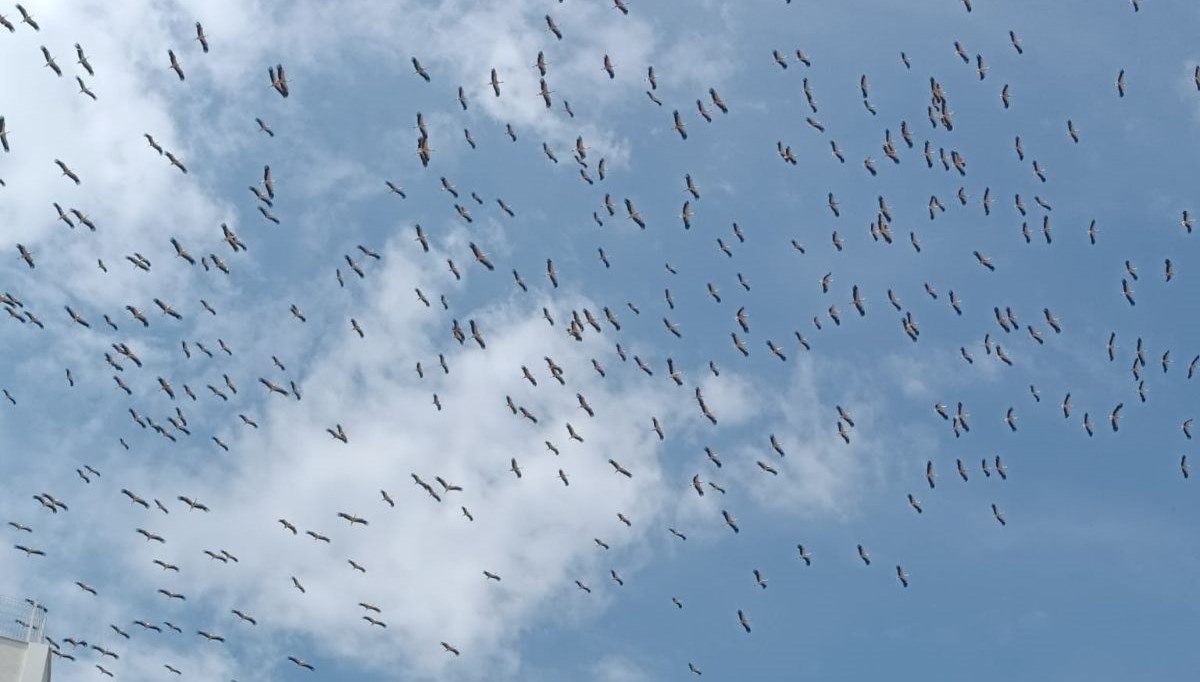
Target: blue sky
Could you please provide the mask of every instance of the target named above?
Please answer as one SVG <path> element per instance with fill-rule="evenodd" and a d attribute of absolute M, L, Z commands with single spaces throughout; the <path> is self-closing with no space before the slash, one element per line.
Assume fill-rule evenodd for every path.
<path fill-rule="evenodd" d="M 47 603 L 50 635 L 76 660 L 55 660 L 55 679 L 98 679 L 97 662 L 122 679 L 172 678 L 167 663 L 191 679 L 564 680 L 615 682 L 700 679 L 908 679 L 1051 680 L 1184 679 L 1200 664 L 1187 639 L 1199 627 L 1195 495 L 1179 460 L 1196 452 L 1181 426 L 1198 412 L 1188 365 L 1200 350 L 1189 308 L 1199 259 L 1180 218 L 1194 208 L 1200 102 L 1192 44 L 1200 8 L 1162 0 L 1047 3 L 935 0 L 906 3 L 630 2 L 625 16 L 605 1 L 317 2 L 48 3 L 22 3 L 41 27 L 0 31 L 0 105 L 12 151 L 0 154 L 0 213 L 11 258 L 0 263 L 4 285 L 46 328 L 5 316 L 0 384 L 17 402 L 0 404 L 0 512 L 5 542 L 43 549 L 47 557 L 0 551 L 0 592 Z M 264 164 L 272 168 L 278 226 L 264 220 L 249 186 L 260 186 Z M 928 123 L 931 76 L 946 94 L 954 130 Z M 957 436 L 934 404 L 963 405 L 970 430 Z M 175 257 L 173 237 L 197 259 L 217 253 L 229 275 Z M 487 348 L 452 338 L 452 321 L 478 323 Z M 53 203 L 88 214 L 98 230 L 56 222 Z M 413 474 L 462 486 L 434 500 L 412 482 Z M 426 121 L 433 160 L 423 169 L 416 153 L 418 111 Z M 564 332 L 587 309 L 602 325 L 576 341 Z M 534 60 L 544 51 L 553 107 L 543 107 Z M 870 237 L 883 197 L 895 243 Z M 269 88 L 268 66 L 284 64 L 290 97 Z M 189 168 L 180 174 L 145 142 L 147 132 Z M 119 661 L 62 643 L 70 636 L 115 650 Z M 258 378 L 300 387 L 302 399 L 268 393 Z M 174 442 L 134 423 L 130 408 L 164 426 Z M 942 168 L 937 149 L 965 158 L 965 175 Z M 47 492 L 70 508 L 53 515 L 30 497 Z M 225 222 L 249 247 L 237 254 L 220 240 Z M 360 600 L 379 607 L 386 630 L 364 622 Z M 1011 309 L 1020 329 L 1002 331 L 992 309 Z M 586 144 L 587 185 L 572 154 L 577 136 Z M 133 621 L 176 624 L 184 633 L 144 631 Z M 506 396 L 539 418 L 536 424 L 509 413 Z M 655 67 L 659 107 L 646 96 L 648 66 Z M 85 49 L 96 75 L 75 64 L 74 43 Z M 42 66 L 41 45 L 58 60 L 63 77 Z M 64 159 L 82 183 L 61 178 L 52 160 Z M 473 261 L 469 243 L 488 253 L 494 272 Z M 186 81 L 168 71 L 167 49 L 177 53 Z M 626 218 L 624 199 L 634 202 L 647 229 Z M 901 327 L 909 313 L 921 332 L 914 344 Z M 855 421 L 842 442 L 837 405 Z M 154 297 L 173 305 L 181 321 L 159 314 Z M 1001 456 L 1008 479 L 980 469 Z M 202 501 L 211 512 L 189 511 L 179 495 Z M 674 109 L 686 122 L 686 141 L 671 126 Z M 29 248 L 37 268 L 18 260 L 16 243 Z M 697 386 L 719 423 L 700 415 Z M 153 264 L 143 272 L 125 258 L 137 252 Z M 168 424 L 180 407 L 190 436 Z M 429 254 L 414 241 L 416 224 L 429 236 Z M 709 100 L 710 87 L 730 106 L 724 115 Z M 883 155 L 889 130 L 901 163 Z M 113 353 L 125 342 L 144 366 Z M 212 51 L 192 40 L 201 21 Z M 1131 371 L 1140 338 L 1146 367 Z M 338 511 L 370 521 L 352 528 Z M 564 368 L 560 386 L 544 358 Z M 930 196 L 946 207 L 931 221 Z M 77 75 L 98 95 L 78 94 Z M 349 443 L 328 437 L 341 423 Z M 237 562 L 208 559 L 224 548 Z"/>

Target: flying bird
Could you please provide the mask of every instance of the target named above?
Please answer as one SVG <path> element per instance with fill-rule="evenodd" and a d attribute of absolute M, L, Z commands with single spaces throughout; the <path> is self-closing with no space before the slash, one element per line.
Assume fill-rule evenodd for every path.
<path fill-rule="evenodd" d="M 739 533 L 739 527 L 735 520 L 728 511 L 722 510 L 722 515 L 727 526 L 735 533 Z"/>
<path fill-rule="evenodd" d="M 209 53 L 209 45 L 208 40 L 201 23 L 197 21 L 195 24 L 196 35 L 195 40 L 200 43 L 202 51 L 205 53 Z"/>
<path fill-rule="evenodd" d="M 417 75 L 427 82 L 431 82 L 431 77 L 423 67 L 416 57 L 412 57 L 411 62 Z"/>
<path fill-rule="evenodd" d="M 20 4 L 16 4 L 15 6 L 22 18 L 22 22 L 30 26 L 36 31 L 40 31 L 40 26 L 25 8 Z"/>
<path fill-rule="evenodd" d="M 545 21 L 548 29 L 558 40 L 562 40 L 563 36 L 557 25 L 551 16 L 548 13 L 545 17 Z M 539 54 L 539 61 L 540 59 L 540 53 Z"/>
<path fill-rule="evenodd" d="M 174 71 L 181 82 L 185 80 L 185 74 L 173 50 L 168 50 L 169 64 L 169 68 Z"/>
<path fill-rule="evenodd" d="M 73 181 L 76 185 L 80 185 L 81 181 L 77 174 L 62 161 L 56 158 L 54 162 L 60 169 L 62 171 L 62 175 L 67 177 Z"/>
<path fill-rule="evenodd" d="M 44 65 L 52 70 L 56 75 L 60 77 L 63 75 L 62 70 L 51 55 L 49 51 L 45 46 L 41 46 L 41 51 L 45 61 Z"/>
<path fill-rule="evenodd" d="M 673 111 L 674 128 L 683 140 L 687 140 L 687 133 L 686 128 L 681 116 L 677 110 Z"/>
<path fill-rule="evenodd" d="M 739 609 L 737 612 L 737 616 L 740 626 L 744 629 L 746 633 L 751 633 L 751 628 L 747 617 L 742 610 Z"/>
<path fill-rule="evenodd" d="M 315 671 L 315 668 L 309 663 L 301 659 L 294 656 L 288 656 L 287 659 L 298 667 L 306 669 L 310 671 Z"/>

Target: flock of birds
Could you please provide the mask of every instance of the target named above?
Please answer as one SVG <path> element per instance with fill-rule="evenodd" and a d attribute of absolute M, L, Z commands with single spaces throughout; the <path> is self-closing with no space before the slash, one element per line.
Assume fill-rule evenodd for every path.
<path fill-rule="evenodd" d="M 151 377 L 144 373 L 136 332 L 149 328 L 154 321 L 148 312 L 131 303 L 122 311 L 81 310 L 67 304 L 63 313 L 36 313 L 17 296 L 6 292 L 0 298 L 0 304 L 15 323 L 38 327 L 76 325 L 111 338 L 111 351 L 102 354 L 120 399 L 129 401 L 128 415 L 136 426 L 153 432 L 168 444 L 194 435 L 184 406 L 201 399 L 188 383 L 176 385 L 166 373 Z M 1010 349 L 1025 335 L 1035 348 L 1050 343 L 1053 336 L 1070 334 L 1069 325 L 1047 306 L 1034 314 L 1018 313 L 1010 307 L 994 307 L 995 329 L 979 330 L 980 346 L 959 348 L 959 355 L 964 363 L 995 361 L 1011 367 L 1014 363 Z M 785 363 L 793 353 L 812 351 L 815 344 L 809 340 L 828 325 L 841 326 L 844 320 L 839 305 L 854 309 L 853 315 L 867 316 L 869 297 L 857 284 L 851 284 L 844 298 L 838 297 L 810 321 L 814 332 L 795 331 L 792 347 L 777 339 L 753 340 L 749 306 L 741 305 L 728 317 L 730 344 L 737 357 L 748 357 L 764 348 L 773 358 Z M 965 178 L 969 161 L 963 152 L 917 135 L 917 125 L 904 120 L 883 130 L 882 155 L 894 165 L 909 164 L 932 169 L 940 164 L 945 172 Z M 697 119 L 710 123 L 720 116 L 736 116 L 737 101 L 729 102 L 713 87 L 694 102 L 695 113 L 689 117 L 687 107 L 668 106 L 661 97 L 655 67 L 646 65 L 646 92 L 652 116 L 661 116 L 682 141 L 688 141 Z M 214 227 L 214 241 L 223 242 L 231 255 L 219 256 L 217 246 L 191 247 L 175 237 L 164 237 L 162 247 L 174 260 L 158 267 L 179 268 L 201 267 L 207 272 L 219 272 L 234 278 L 237 257 L 250 247 L 227 223 Z M 303 398 L 294 368 L 291 372 L 279 358 L 272 355 L 258 375 L 234 377 L 225 372 L 205 386 L 210 398 L 226 402 L 241 390 L 253 390 L 256 383 L 265 393 L 265 399 L 275 396 L 299 401 Z M 48 639 L 56 658 L 73 662 L 88 652 L 97 659 L 91 663 L 104 676 L 113 677 L 121 654 L 116 646 L 102 641 L 115 635 L 118 643 L 135 640 L 128 625 L 112 624 L 88 635 Z M 548 334 L 566 333 L 580 342 L 586 334 L 619 334 L 622 327 L 616 312 L 608 306 L 599 311 L 572 310 L 565 314 L 542 308 Z M 554 75 L 547 53 L 569 44 L 569 38 L 549 13 L 545 15 L 547 46 L 530 57 L 536 73 L 537 93 L 547 109 L 561 109 L 568 121 L 576 116 L 567 100 L 558 98 L 550 83 Z M 1152 358 L 1148 343 L 1137 337 L 1132 354 L 1119 354 L 1115 332 L 1108 338 L 1106 349 L 1109 360 L 1127 362 L 1139 402 L 1147 402 L 1146 373 L 1154 362 L 1167 374 L 1172 364 L 1171 349 L 1156 350 Z M 1116 433 L 1120 428 L 1125 402 L 1077 409 L 1069 391 L 1058 404 L 1064 419 L 1075 419 L 1087 436 L 1093 436 L 1099 422 Z M 631 198 L 620 198 L 597 191 L 597 203 L 590 217 L 599 226 L 610 220 L 628 220 L 642 230 L 669 229 L 641 212 Z M 1035 194 L 1030 206 L 1016 193 L 1013 205 L 1021 220 L 1021 236 L 1027 244 L 1035 239 L 1035 229 L 1046 243 L 1053 242 L 1051 198 Z M 94 90 L 86 79 L 100 79 L 81 44 L 74 45 L 75 64 L 64 68 L 52 50 L 41 46 L 42 60 L 53 77 L 66 78 L 64 71 L 72 71 L 81 95 L 94 100 L 104 95 L 101 88 Z M 956 124 L 950 94 L 934 76 L 929 78 L 925 116 L 931 129 L 949 141 Z M 211 50 L 221 50 L 219 42 L 211 44 L 201 23 L 195 23 L 195 36 L 188 36 L 195 49 L 183 47 L 168 50 L 164 64 L 186 88 L 188 61 L 203 59 Z M 123 488 L 119 492 L 132 504 L 148 512 L 168 514 L 177 509 L 203 513 L 210 510 L 203 502 L 186 495 L 164 496 L 167 502 Z M 576 165 L 581 182 L 592 188 L 604 181 L 609 171 L 605 158 L 595 159 L 582 135 L 568 152 Z M 368 263 L 384 260 L 380 252 L 360 244 L 353 253 L 344 254 L 331 269 L 338 285 L 344 287 L 347 277 L 367 278 Z M 276 214 L 277 191 L 270 165 L 264 165 L 261 180 L 249 187 L 257 211 L 263 220 L 279 226 L 284 220 Z M 186 569 L 154 556 L 154 548 L 167 543 L 167 538 L 151 529 L 154 517 L 147 517 L 145 527 L 130 528 L 146 540 L 147 559 L 178 584 L 186 585 Z M 488 204 L 476 192 L 462 192 L 445 176 L 439 178 L 442 191 L 451 196 L 454 213 L 468 226 L 476 220 L 473 211 L 482 211 Z M 35 522 L 9 520 L 8 528 L 18 539 L 11 545 L 33 561 L 41 561 L 54 551 L 39 544 Z M 922 324 L 893 289 L 877 293 L 896 314 L 898 330 L 914 343 L 920 340 Z M 568 387 L 571 379 L 557 361 L 547 355 L 544 369 L 538 371 L 525 365 L 511 368 L 534 388 L 547 381 Z M 488 348 L 482 326 L 474 319 L 453 319 L 449 322 L 446 343 L 475 344 L 482 352 Z M 456 279 L 461 279 L 462 260 L 491 272 L 502 266 L 473 240 L 464 253 L 451 256 L 444 264 Z M 678 215 L 683 230 L 692 230 L 704 180 L 689 174 L 680 179 L 680 188 L 686 195 Z M 971 431 L 972 420 L 962 401 L 950 406 L 939 402 L 930 409 L 957 438 Z M 775 68 L 793 73 L 795 69 L 818 69 L 817 60 L 799 49 L 792 51 L 775 50 L 760 68 Z M 415 154 L 425 172 L 436 173 L 437 160 L 424 114 L 416 112 Z M 875 218 L 868 229 L 872 241 L 890 244 L 903 237 L 893 233 L 894 225 L 890 202 L 880 195 Z M 464 488 L 438 475 L 430 481 L 413 472 L 410 479 L 419 490 L 439 503 L 454 499 Z M 161 315 L 180 320 L 191 314 L 218 315 L 208 300 L 175 304 L 153 297 L 152 304 Z M 213 358 L 221 353 L 232 357 L 234 344 L 218 338 L 215 344 L 183 339 L 178 348 L 180 361 L 191 359 L 194 353 Z M 838 405 L 813 409 L 827 409 L 838 438 L 849 445 L 856 423 L 853 407 Z M 1020 136 L 1013 142 L 1013 155 L 1040 183 L 1050 188 L 1047 168 L 1040 163 L 1034 150 L 1027 154 Z M 962 187 L 947 196 L 930 195 L 926 206 L 930 222 L 939 220 L 952 202 L 968 205 L 968 192 Z M 767 456 L 753 463 L 766 475 L 777 476 L 781 473 L 770 457 L 784 458 L 787 454 L 781 441 L 773 434 L 761 444 Z M 97 220 L 78 210 L 53 203 L 54 215 L 71 230 L 81 226 L 97 232 Z M 809 108 L 805 123 L 819 134 L 827 137 L 830 130 L 816 117 L 819 110 L 810 80 L 802 76 L 800 87 Z M 18 3 L 16 17 L 0 16 L 0 26 L 11 32 L 42 30 L 36 18 Z M 284 99 L 291 94 L 288 75 L 282 63 L 269 66 L 263 83 Z M 189 166 L 147 132 L 144 137 L 152 152 L 181 174 L 189 174 Z M 981 82 L 990 75 L 984 55 L 971 55 L 961 43 L 953 42 L 954 55 L 976 72 Z M 311 538 L 314 542 L 332 544 L 335 539 L 315 530 L 301 528 L 284 517 L 275 521 L 283 533 Z M 377 606 L 365 601 L 358 603 L 364 627 L 387 629 L 386 614 Z M 413 229 L 414 254 L 433 256 L 438 250 L 434 236 L 417 224 Z M 653 378 L 660 370 L 616 341 L 615 354 L 622 364 L 631 359 L 633 366 Z M 746 231 L 735 222 L 729 237 L 716 237 L 717 248 L 730 258 L 747 237 Z M 57 493 L 40 492 L 32 497 L 46 514 L 72 513 Z M 1132 286 L 1140 277 L 1137 267 L 1127 260 L 1119 292 L 1129 306 L 1137 305 Z M 518 74 L 502 74 L 493 67 L 486 76 L 486 88 L 494 98 L 509 97 L 503 77 L 516 80 Z M 139 619 L 131 623 L 144 632 L 185 634 L 180 627 L 162 619 Z M 684 338 L 680 324 L 670 318 L 675 307 L 673 291 L 666 289 L 662 328 L 675 338 Z M 15 244 L 16 254 L 27 267 L 29 277 L 37 277 L 39 260 L 54 257 L 53 253 L 37 254 L 22 244 Z M 115 475 L 101 472 L 89 464 L 81 464 L 75 471 L 83 485 L 103 485 Z M 983 458 L 978 467 L 982 475 L 1008 480 L 1008 469 L 1000 456 Z M 689 481 L 697 496 L 726 493 L 719 483 L 696 472 Z M 432 310 L 452 311 L 446 295 L 434 296 L 419 288 L 415 292 L 416 303 Z M 48 159 L 71 185 L 83 185 L 89 179 L 75 170 L 68 159 Z M 501 401 L 514 417 L 538 425 L 540 417 L 508 395 Z M 715 426 L 720 421 L 697 384 L 691 394 L 703 419 Z M 944 298 L 927 282 L 923 293 L 934 300 L 944 300 L 957 315 L 962 315 L 963 301 L 951 290 Z M 878 116 L 867 77 L 863 75 L 858 83 L 863 106 L 870 116 Z M 226 627 L 257 626 L 260 620 L 240 609 L 233 609 Z M 369 518 L 344 511 L 331 510 L 329 516 L 345 522 L 349 528 L 369 525 Z M 330 438 L 345 444 L 353 443 L 353 435 L 337 422 L 322 426 Z M 4 152 L 21 143 L 0 114 L 0 143 Z M 410 60 L 414 74 L 423 81 L 447 88 L 417 58 Z M 990 273 L 1006 266 L 976 249 L 972 257 L 981 270 Z M 237 565 L 239 558 L 226 549 L 204 549 L 209 561 Z M 551 291 L 560 287 L 560 275 L 552 256 L 545 259 L 545 279 Z M 930 458 L 922 474 L 931 494 L 937 487 L 940 467 Z M 983 215 L 990 215 L 1001 191 L 984 187 L 980 205 Z M 781 140 L 775 150 L 782 164 L 797 165 L 797 151 Z M 132 267 L 149 272 L 153 266 L 148 257 L 135 251 L 123 257 Z M 688 383 L 673 359 L 667 358 L 665 376 L 679 387 Z M 975 464 L 957 458 L 952 473 L 967 482 L 973 474 Z M 1112 97 L 1125 98 L 1129 86 L 1123 69 L 1114 77 Z M 350 317 L 345 324 L 360 338 L 369 332 L 371 321 Z M 590 419 L 596 412 L 583 392 L 571 390 L 580 411 Z M 613 79 L 617 66 L 608 54 L 596 55 L 596 66 Z M 1072 119 L 1063 122 L 1063 135 L 1074 144 L 1081 144 L 1081 132 Z M 188 596 L 172 587 L 156 589 L 165 602 L 185 602 Z M 583 430 L 567 421 L 561 429 L 567 441 L 584 442 Z M 620 462 L 616 453 L 607 461 L 616 475 L 632 478 L 636 472 Z M 193 635 L 213 644 L 226 642 L 225 634 L 199 628 Z M 706 464 L 716 474 L 726 465 L 712 448 L 705 448 Z M 818 279 L 822 295 L 833 295 L 835 275 L 831 269 Z M 719 305 L 731 298 L 711 282 L 706 284 L 704 293 Z M 835 163 L 849 163 L 841 145 L 830 136 L 827 143 Z M 729 509 L 720 509 L 720 519 L 732 533 L 740 533 L 739 523 Z M 391 179 L 383 179 L 381 189 L 405 200 L 408 192 Z M 899 588 L 909 588 L 910 578 L 902 564 L 891 562 Z M 807 566 L 817 559 L 808 546 L 796 545 L 797 560 Z M 261 117 L 253 117 L 258 130 L 270 140 L 278 137 L 274 128 Z M 824 199 L 834 220 L 842 216 L 839 201 L 832 191 Z M 1010 406 L 1002 419 L 1010 430 L 1018 430 L 1017 406 Z M 1168 283 L 1178 274 L 1171 259 L 1165 257 L 1161 277 Z M 560 164 L 559 152 L 547 141 L 540 148 L 550 163 Z M 518 479 L 525 475 L 516 455 L 508 458 L 507 471 Z M 752 631 L 750 615 L 743 610 L 736 610 L 736 623 L 748 633 Z M 867 176 L 877 176 L 880 165 L 870 156 L 860 162 Z M 513 283 L 524 294 L 532 287 L 514 267 L 511 271 Z M 1183 370 L 1189 380 L 1200 367 L 1200 354 L 1188 359 Z M 829 238 L 836 253 L 850 247 L 837 229 Z M 518 212 L 501 197 L 493 202 L 506 217 L 515 218 Z M 378 503 L 391 509 L 397 505 L 392 492 L 381 488 Z M 1190 234 L 1194 228 L 1191 215 L 1183 209 L 1178 228 Z M 1021 55 L 1025 50 L 1016 31 L 1007 31 L 1012 50 Z M 457 85 L 457 101 L 464 112 L 471 106 L 467 90 Z M 1004 511 L 989 501 L 991 515 L 999 526 L 1007 525 Z M 298 324 L 309 320 L 297 302 L 287 311 Z M 910 230 L 906 240 L 917 253 L 923 248 L 916 228 Z M 914 513 L 924 514 L 923 502 L 910 492 L 906 500 Z M 665 429 L 656 415 L 649 422 L 659 441 L 666 439 Z M 450 656 L 469 655 L 447 640 L 438 644 Z M 855 550 L 863 565 L 872 566 L 871 553 L 860 543 Z M 306 595 L 306 588 L 297 576 L 288 576 L 298 599 Z M 260 426 L 251 414 L 239 413 L 235 417 L 248 428 L 256 429 Z M 296 654 L 286 659 L 300 668 L 314 671 L 315 666 Z M 749 572 L 758 588 L 767 588 L 767 578 L 756 568 Z M 1007 109 L 1012 101 L 1008 83 L 1000 89 L 1000 105 Z M 438 355 L 436 372 L 451 373 L 446 353 Z M 485 567 L 479 568 L 483 580 L 499 582 L 503 577 Z M 1093 221 L 1086 231 L 1087 241 L 1094 245 L 1098 238 L 1097 222 Z M 627 16 L 632 8 L 623 0 L 612 0 L 613 9 Z M 365 573 L 367 569 L 354 558 L 346 558 L 347 570 Z M 795 238 L 789 244 L 799 255 L 807 255 L 811 249 Z M 82 579 L 74 583 L 83 592 L 97 597 L 98 591 Z M 603 378 L 610 371 L 597 359 L 591 359 L 592 368 Z M 1037 385 L 1029 385 L 1030 398 L 1035 404 L 1043 402 Z M 1192 439 L 1192 419 L 1179 425 L 1184 438 Z M 516 128 L 506 124 L 503 132 L 515 143 L 520 139 Z M 573 484 L 565 469 L 559 467 L 557 475 L 565 487 Z M 914 69 L 908 54 L 900 53 L 900 69 Z M 750 286 L 742 272 L 735 273 L 739 287 L 749 292 Z M 1186 454 L 1178 463 L 1181 476 L 1190 476 Z M 429 397 L 433 410 L 442 410 L 441 398 L 435 392 Z M 464 141 L 474 150 L 477 145 L 469 129 L 463 129 Z M 224 452 L 231 447 L 214 434 L 210 441 Z M 631 301 L 626 306 L 634 316 L 642 315 L 641 305 Z M 574 586 L 589 595 L 593 588 L 580 578 Z M 182 676 L 184 671 L 166 662 L 162 667 L 171 674 Z M 75 387 L 76 376 L 69 367 L 65 371 L 67 385 Z M 708 371 L 719 377 L 721 371 L 715 359 L 708 362 Z M 554 455 L 559 455 L 559 445 L 547 439 L 544 446 Z M 423 380 L 427 369 L 419 362 L 414 369 L 419 380 Z M 608 577 L 621 586 L 625 581 L 614 568 Z M 6 388 L 3 395 L 15 407 L 18 403 L 17 397 Z M 699 676 L 703 672 L 694 662 L 687 662 L 687 670 Z M 461 514 L 469 522 L 475 519 L 472 511 L 461 505 Z M 612 266 L 603 248 L 598 252 L 605 269 Z M 624 525 L 632 525 L 631 519 L 620 511 L 615 515 Z M 682 542 L 686 534 L 672 527 L 668 531 Z M 603 551 L 610 545 L 598 537 L 593 542 Z M 1195 86 L 1200 90 L 1200 67 L 1195 67 Z M 106 273 L 110 266 L 101 258 L 96 265 Z M 961 0 L 965 11 L 972 12 L 971 0 Z M 671 602 L 680 609 L 684 605 L 676 596 Z M 123 436 L 119 444 L 127 450 L 131 448 Z M 670 276 L 677 272 L 669 262 L 666 267 Z M 1133 11 L 1141 10 L 1139 1 L 1133 0 Z M 152 385 L 153 394 L 144 389 Z M 127 312 L 129 320 L 120 319 Z"/>

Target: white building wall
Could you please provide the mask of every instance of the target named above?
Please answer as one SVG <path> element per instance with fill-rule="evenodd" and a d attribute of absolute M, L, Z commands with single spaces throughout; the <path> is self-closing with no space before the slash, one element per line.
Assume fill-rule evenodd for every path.
<path fill-rule="evenodd" d="M 44 644 L 31 644 L 0 637 L 0 682 L 50 682 L 50 655 L 48 646 Z"/>

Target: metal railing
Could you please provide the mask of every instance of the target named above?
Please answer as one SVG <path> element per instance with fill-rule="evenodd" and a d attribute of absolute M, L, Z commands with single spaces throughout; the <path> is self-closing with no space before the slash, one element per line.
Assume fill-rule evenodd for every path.
<path fill-rule="evenodd" d="M 0 637 L 27 643 L 42 643 L 44 639 L 46 616 L 46 609 L 34 600 L 13 598 L 0 596 Z"/>

